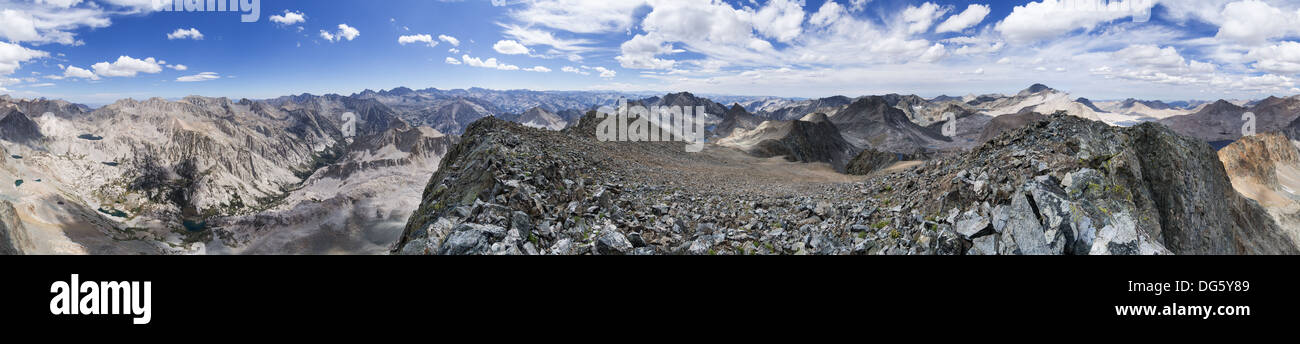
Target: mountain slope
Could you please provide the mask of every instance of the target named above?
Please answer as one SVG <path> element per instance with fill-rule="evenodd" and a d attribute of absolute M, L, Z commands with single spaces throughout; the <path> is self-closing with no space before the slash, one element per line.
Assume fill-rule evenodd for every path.
<path fill-rule="evenodd" d="M 711 147 L 698 154 L 684 153 L 679 145 L 666 143 L 598 142 L 584 133 L 595 126 L 594 118 L 563 132 L 542 131 L 491 118 L 475 122 L 448 155 L 425 189 L 422 202 L 391 252 L 404 254 L 1081 254 L 1294 254 L 1300 251 L 1262 208 L 1233 191 L 1222 164 L 1207 144 L 1150 123 L 1122 129 L 1066 115 L 1055 115 L 987 143 L 970 152 L 938 158 L 909 169 L 856 179 L 798 179 L 778 174 L 785 168 L 755 168 L 771 162 L 748 160 Z"/>
<path fill-rule="evenodd" d="M 718 141 L 719 145 L 737 148 L 757 157 L 769 157 L 784 156 L 787 160 L 807 163 L 812 162 L 828 162 L 836 171 L 843 171 L 848 162 L 856 156 L 859 150 L 842 137 L 838 128 L 828 120 L 826 115 L 818 113 L 806 116 L 800 120 L 790 121 L 767 121 L 752 130 L 739 129 L 730 136 Z"/>
<path fill-rule="evenodd" d="M 882 151 L 901 153 L 915 153 L 937 145 L 951 144 L 951 139 L 945 137 L 937 130 L 920 126 L 912 122 L 903 111 L 889 105 L 885 98 L 877 96 L 861 98 L 843 109 L 830 116 L 829 120 L 840 130 L 843 137 L 858 148 L 870 148 Z"/>
<path fill-rule="evenodd" d="M 12 201 L 29 229 L 43 238 L 34 252 L 63 253 L 232 253 L 251 252 L 299 253 L 380 252 L 400 229 L 375 224 L 378 220 L 403 221 L 416 204 L 416 195 L 402 196 L 402 185 L 422 182 L 437 165 L 438 159 L 457 139 L 434 130 L 410 126 L 388 107 L 376 101 L 349 97 L 304 95 L 265 102 L 219 98 L 188 97 L 179 101 L 126 99 L 78 116 L 41 116 L 33 121 L 46 137 L 33 148 L 5 139 L 0 144 L 21 159 L 9 160 L 3 174 L 25 181 Z M 312 240 L 297 240 L 313 236 L 328 236 L 329 248 L 308 247 Z M 355 136 L 344 137 L 344 127 L 355 127 Z"/>
<path fill-rule="evenodd" d="M 1218 155 L 1231 179 L 1233 188 L 1244 196 L 1258 202 L 1279 223 L 1291 240 L 1300 243 L 1300 181 L 1300 152 L 1293 141 L 1282 135 L 1273 133 L 1267 133 L 1242 138 L 1218 151 Z"/>

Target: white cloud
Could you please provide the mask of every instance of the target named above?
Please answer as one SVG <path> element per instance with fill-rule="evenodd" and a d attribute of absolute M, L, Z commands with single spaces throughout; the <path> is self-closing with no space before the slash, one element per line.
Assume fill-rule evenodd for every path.
<path fill-rule="evenodd" d="M 460 53 L 460 50 L 456 48 L 451 48 L 447 50 L 449 51 L 447 52 L 454 54 Z"/>
<path fill-rule="evenodd" d="M 565 66 L 561 68 L 561 71 L 565 72 L 578 74 L 583 75 L 590 75 L 590 73 L 582 70 L 578 68 L 571 66 Z"/>
<path fill-rule="evenodd" d="M 67 8 L 77 4 L 83 0 L 37 0 L 38 3 L 43 3 L 52 5 L 56 7 Z"/>
<path fill-rule="evenodd" d="M 676 61 L 667 60 L 656 58 L 656 56 L 674 53 L 675 51 L 670 44 L 665 42 L 656 34 L 651 34 L 647 35 L 638 35 L 620 45 L 622 54 L 616 58 L 621 64 L 622 68 L 643 69 L 672 69 Z"/>
<path fill-rule="evenodd" d="M 38 44 L 55 43 L 67 45 L 80 45 L 84 43 L 77 39 L 73 31 L 86 28 L 94 29 L 111 26 L 110 16 L 128 15 L 145 11 L 148 7 L 128 7 L 120 9 L 107 8 L 96 3 L 86 6 L 71 7 L 78 3 L 63 1 L 11 2 L 7 0 L 0 2 L 0 39 L 5 39 L 13 43 L 26 42 Z M 125 0 L 111 0 L 111 2 Z"/>
<path fill-rule="evenodd" d="M 399 44 L 404 45 L 414 43 L 422 43 L 426 44 L 430 47 L 436 47 L 438 44 L 438 42 L 434 41 L 432 36 L 428 34 L 419 34 L 415 35 L 407 35 L 399 36 L 398 40 Z"/>
<path fill-rule="evenodd" d="M 593 68 L 600 73 L 601 73 L 601 78 L 612 78 L 617 77 L 615 76 L 620 74 L 616 71 L 604 68 L 601 68 L 601 66 L 598 66 L 598 68 Z"/>
<path fill-rule="evenodd" d="M 34 41 L 41 38 L 36 29 L 35 22 L 28 13 L 16 11 L 11 9 L 6 9 L 0 12 L 0 36 L 13 42 Z"/>
<path fill-rule="evenodd" d="M 1300 12 L 1285 12 L 1266 3 L 1256 0 L 1248 0 L 1230 3 L 1225 6 L 1221 16 L 1224 20 L 1216 37 L 1224 40 L 1241 42 L 1250 44 L 1261 43 L 1273 38 L 1283 37 L 1291 33 L 1300 33 Z"/>
<path fill-rule="evenodd" d="M 555 1 L 532 1 L 524 3 L 524 8 L 509 12 L 510 16 L 518 21 L 559 30 L 583 34 L 598 33 L 607 33 L 624 31 L 630 28 L 634 21 L 633 14 L 638 7 L 646 6 L 646 2 L 638 0 L 608 1 L 559 0 Z"/>
<path fill-rule="evenodd" d="M 294 12 L 289 10 L 285 10 L 283 15 L 272 15 L 268 18 L 271 22 L 286 26 L 305 22 L 306 18 L 305 14 L 302 12 Z"/>
<path fill-rule="evenodd" d="M 1111 10 L 1101 6 L 1101 0 L 1044 0 L 1040 2 L 1032 2 L 1022 6 L 1016 6 L 1008 16 L 996 25 L 996 29 L 1006 38 L 1015 42 L 1030 43 L 1054 37 L 1058 37 L 1076 30 L 1091 31 L 1101 24 L 1124 18 L 1132 17 L 1144 10 L 1149 11 L 1155 2 L 1147 0 L 1128 0 L 1116 2 L 1115 8 L 1127 8 L 1131 10 Z"/>
<path fill-rule="evenodd" d="M 20 68 L 21 63 L 35 59 L 42 58 L 49 56 L 47 52 L 25 48 L 17 44 L 8 43 L 4 42 L 0 42 L 0 76 L 8 75 Z"/>
<path fill-rule="evenodd" d="M 544 73 L 551 72 L 552 70 L 543 66 L 536 66 L 534 67 L 521 69 L 525 71 L 540 72 Z"/>
<path fill-rule="evenodd" d="M 166 35 L 168 40 L 185 39 L 201 40 L 205 37 L 200 31 L 194 28 L 186 29 L 182 29 L 178 28 L 173 32 Z"/>
<path fill-rule="evenodd" d="M 866 5 L 872 1 L 870 0 L 849 0 L 850 6 L 849 10 L 853 12 L 860 12 L 865 9 Z"/>
<path fill-rule="evenodd" d="M 1172 47 L 1161 48 L 1154 45 L 1132 45 L 1116 52 L 1113 56 L 1126 61 L 1130 64 L 1139 67 L 1145 67 L 1163 69 L 1176 69 L 1185 66 L 1185 59 Z"/>
<path fill-rule="evenodd" d="M 462 55 L 462 62 L 466 65 L 473 67 L 485 68 L 511 71 L 520 69 L 518 66 L 501 63 L 495 58 L 489 58 L 485 60 L 480 60 L 479 58 L 475 58 L 468 55 Z"/>
<path fill-rule="evenodd" d="M 462 62 L 452 57 L 448 57 L 445 59 L 445 63 L 453 65 L 458 65 L 462 64 Z"/>
<path fill-rule="evenodd" d="M 935 62 L 944 58 L 948 56 L 948 53 L 944 45 L 940 43 L 936 43 L 929 48 L 920 56 L 919 61 L 929 63 Z"/>
<path fill-rule="evenodd" d="M 753 15 L 754 28 L 761 34 L 781 42 L 790 42 L 802 33 L 802 24 L 805 16 L 803 1 L 773 0 L 768 3 Z"/>
<path fill-rule="evenodd" d="M 104 62 L 97 63 L 91 66 L 97 76 L 104 77 L 135 77 L 138 73 L 155 74 L 162 71 L 162 66 L 154 58 L 150 57 L 142 60 L 126 56 L 120 56 L 114 63 Z"/>
<path fill-rule="evenodd" d="M 937 19 L 946 14 L 948 10 L 930 2 L 926 2 L 918 6 L 908 6 L 902 13 L 902 18 L 907 26 L 906 33 L 923 33 L 927 32 Z"/>
<path fill-rule="evenodd" d="M 991 11 L 989 5 L 977 4 L 971 4 L 961 13 L 950 17 L 935 28 L 935 33 L 955 32 L 959 32 L 968 28 L 973 27 L 981 23 L 984 19 Z"/>
<path fill-rule="evenodd" d="M 351 41 L 360 35 L 360 33 L 357 29 L 346 24 L 339 24 L 337 31 L 332 33 L 324 30 L 320 30 L 320 37 L 331 42 L 336 42 L 344 40 Z"/>
<path fill-rule="evenodd" d="M 172 65 L 167 65 L 168 68 L 179 71 L 184 71 L 188 70 L 188 66 L 181 64 L 176 64 Z"/>
<path fill-rule="evenodd" d="M 1300 42 L 1286 41 L 1275 45 L 1253 49 L 1246 55 L 1257 61 L 1253 66 L 1254 68 L 1272 73 L 1283 74 L 1300 74 Z"/>
<path fill-rule="evenodd" d="M 527 54 L 530 50 L 528 48 L 514 40 L 500 40 L 493 45 L 493 49 L 497 52 L 502 54 L 511 55 Z"/>
<path fill-rule="evenodd" d="M 503 25 L 502 26 L 505 30 L 503 33 L 506 37 L 514 40 L 523 45 L 528 46 L 546 45 L 563 52 L 574 53 L 580 53 L 595 50 L 589 46 L 596 42 L 584 39 L 561 39 L 556 37 L 554 33 L 543 30 L 532 28 L 526 28 L 515 25 Z"/>
<path fill-rule="evenodd" d="M 219 79 L 220 77 L 217 73 L 211 72 L 204 72 L 194 75 L 184 76 L 177 78 L 176 81 L 181 82 L 197 82 L 213 80 Z"/>
<path fill-rule="evenodd" d="M 618 74 L 614 71 L 600 66 L 595 67 L 591 67 L 583 66 L 583 68 L 592 69 L 598 72 L 598 76 L 602 78 L 613 78 Z"/>
<path fill-rule="evenodd" d="M 438 38 L 440 40 L 446 42 L 451 45 L 457 47 L 459 46 L 460 42 L 457 38 L 451 36 L 445 35 L 439 35 Z"/>
<path fill-rule="evenodd" d="M 73 66 L 67 66 L 62 77 L 65 78 L 79 78 L 86 79 L 97 80 L 100 78 L 92 72 L 88 70 Z"/>

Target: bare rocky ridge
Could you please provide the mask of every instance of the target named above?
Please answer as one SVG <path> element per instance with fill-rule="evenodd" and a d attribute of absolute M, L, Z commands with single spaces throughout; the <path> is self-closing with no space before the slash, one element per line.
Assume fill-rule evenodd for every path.
<path fill-rule="evenodd" d="M 0 174 L 17 180 L 11 199 L 29 229 L 43 237 L 36 253 L 238 253 L 246 251 L 285 253 L 375 253 L 383 250 L 400 230 L 391 224 L 384 235 L 382 222 L 402 223 L 419 200 L 412 193 L 402 205 L 401 185 L 426 180 L 443 154 L 457 139 L 428 128 L 411 127 L 392 110 L 376 101 L 342 96 L 305 96 L 270 103 L 219 98 L 189 97 L 182 100 L 123 100 L 88 113 L 37 117 L 34 122 L 45 136 L 37 145 L 7 147 L 18 159 L 7 160 Z M 329 231 L 329 249 L 310 249 L 310 236 Z M 356 137 L 344 138 L 344 125 L 354 125 Z M 356 116 L 344 118 L 346 111 Z"/>
<path fill-rule="evenodd" d="M 845 108 L 829 116 L 830 121 L 841 130 L 841 135 L 856 147 L 869 147 L 877 150 L 900 153 L 918 153 L 937 146 L 951 144 L 951 139 L 943 136 L 938 130 L 920 126 L 912 122 L 903 111 L 889 105 L 886 99 L 882 97 L 873 96 L 861 98 Z"/>
<path fill-rule="evenodd" d="M 33 245 L 17 213 L 12 204 L 8 201 L 0 200 L 0 255 L 13 255 L 24 254 L 25 250 Z"/>
<path fill-rule="evenodd" d="M 874 175 L 863 181 L 823 179 L 806 182 L 779 179 L 770 169 L 749 169 L 749 179 L 733 178 L 744 158 L 712 145 L 699 155 L 684 154 L 679 143 L 594 142 L 592 117 L 562 133 L 537 130 L 490 118 L 475 123 L 448 155 L 425 189 L 421 208 L 414 213 L 393 252 L 407 254 L 1162 254 L 1271 254 L 1300 252 L 1259 205 L 1234 192 L 1223 167 L 1208 145 L 1151 123 L 1123 129 L 1070 116 L 1057 115 L 999 136 L 967 153 L 934 159 L 901 172 Z"/>
<path fill-rule="evenodd" d="M 1223 100 L 1210 104 L 1191 114 L 1166 118 L 1159 121 L 1182 134 L 1195 137 L 1208 141 L 1227 141 L 1239 139 L 1243 134 L 1243 114 L 1247 112 L 1255 114 L 1255 132 L 1259 133 L 1283 131 L 1290 124 L 1300 118 L 1300 95 L 1287 98 L 1270 97 L 1245 107 Z"/>
<path fill-rule="evenodd" d="M 0 139 L 21 144 L 32 145 L 37 145 L 45 137 L 41 134 L 39 126 L 21 111 L 16 108 L 0 108 Z"/>
<path fill-rule="evenodd" d="M 735 104 L 722 115 L 722 121 L 717 125 L 712 134 L 716 137 L 726 137 L 731 135 L 737 129 L 751 130 L 762 124 L 763 120 L 751 114 L 743 107 L 739 103 Z"/>
<path fill-rule="evenodd" d="M 1297 192 L 1300 188 L 1300 153 L 1295 142 L 1280 134 L 1272 133 L 1266 133 L 1244 137 L 1218 151 L 1218 155 L 1232 181 L 1233 187 L 1244 196 L 1260 203 L 1285 231 L 1293 241 L 1300 242 L 1300 196 Z"/>
<path fill-rule="evenodd" d="M 788 160 L 807 163 L 818 162 L 830 163 L 835 170 L 843 172 L 850 159 L 857 155 L 860 149 L 851 144 L 841 136 L 841 132 L 824 114 L 816 113 L 798 120 L 786 122 L 767 122 L 762 130 L 754 130 L 755 137 L 746 139 L 759 141 L 746 148 L 747 153 L 761 158 L 776 157 L 784 157 Z"/>

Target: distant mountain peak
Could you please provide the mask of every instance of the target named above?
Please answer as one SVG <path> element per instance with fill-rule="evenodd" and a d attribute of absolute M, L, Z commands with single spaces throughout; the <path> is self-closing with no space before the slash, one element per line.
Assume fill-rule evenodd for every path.
<path fill-rule="evenodd" d="M 1025 91 L 1031 94 L 1038 93 L 1045 91 L 1054 90 L 1051 87 L 1038 83 L 1032 85 L 1028 88 Z"/>

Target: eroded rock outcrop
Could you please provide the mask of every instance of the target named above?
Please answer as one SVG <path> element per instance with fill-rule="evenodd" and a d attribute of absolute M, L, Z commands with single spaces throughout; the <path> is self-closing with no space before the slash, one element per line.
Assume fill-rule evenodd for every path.
<path fill-rule="evenodd" d="M 1202 141 L 1178 135 L 1157 123 L 1123 129 L 1060 113 L 1000 135 L 970 152 L 937 158 L 901 172 L 875 175 L 862 182 L 831 182 L 802 185 L 788 180 L 766 181 L 772 171 L 726 172 L 725 167 L 739 164 L 720 155 L 682 153 L 679 143 L 598 143 L 576 127 L 559 133 L 532 129 L 490 118 L 472 124 L 461 143 L 452 148 L 425 190 L 422 202 L 392 252 L 407 254 L 1123 254 L 1287 254 L 1300 252 L 1263 208 L 1234 191 L 1214 151 Z"/>

